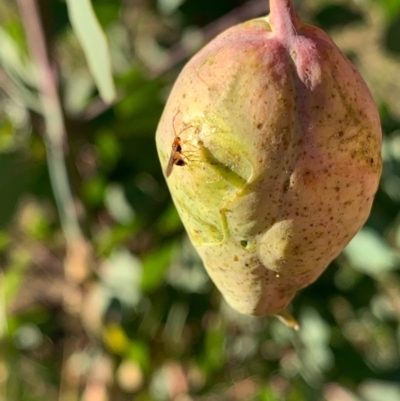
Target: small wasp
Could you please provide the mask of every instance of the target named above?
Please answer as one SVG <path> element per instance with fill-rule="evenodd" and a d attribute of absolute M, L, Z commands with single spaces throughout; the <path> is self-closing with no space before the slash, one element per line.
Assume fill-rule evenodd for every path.
<path fill-rule="evenodd" d="M 174 165 L 179 166 L 185 166 L 187 163 L 184 161 L 182 153 L 181 139 L 178 135 L 174 139 L 172 144 L 170 157 L 165 171 L 165 176 L 168 178 L 172 172 L 173 168 Z"/>
<path fill-rule="evenodd" d="M 179 135 L 176 134 L 175 125 L 175 119 L 179 111 L 175 115 L 173 119 L 173 126 L 175 137 L 172 143 L 171 147 L 171 151 L 169 159 L 167 166 L 165 170 L 165 175 L 167 179 L 171 174 L 174 166 L 184 166 L 188 164 L 185 160 L 185 157 L 182 152 L 182 147 L 183 143 L 180 135 L 186 130 L 194 126 L 187 126 L 181 131 Z"/>

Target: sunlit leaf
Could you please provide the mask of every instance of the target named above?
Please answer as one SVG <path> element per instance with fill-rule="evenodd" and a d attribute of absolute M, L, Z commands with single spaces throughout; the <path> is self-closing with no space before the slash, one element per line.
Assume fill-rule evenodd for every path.
<path fill-rule="evenodd" d="M 103 285 L 111 297 L 115 298 L 128 305 L 136 305 L 141 298 L 141 295 L 139 286 L 141 278 L 141 263 L 136 257 L 125 249 L 120 248 L 114 251 L 102 267 L 100 274 Z"/>
<path fill-rule="evenodd" d="M 379 3 L 389 18 L 393 18 L 394 17 L 400 13 L 400 2 L 397 0 L 375 0 L 376 3 Z"/>
<path fill-rule="evenodd" d="M 361 230 L 349 244 L 344 252 L 350 260 L 352 264 L 356 269 L 368 274 L 378 274 L 384 271 L 390 270 L 396 267 L 399 263 L 399 259 L 388 245 L 384 241 L 382 237 L 378 235 L 378 233 L 372 229 L 366 227 Z"/>
<path fill-rule="evenodd" d="M 110 54 L 106 37 L 96 17 L 90 0 L 67 0 L 68 11 L 70 20 L 74 30 L 81 44 L 91 72 L 101 95 L 104 101 L 110 103 L 114 100 L 116 96 L 111 67 Z"/>
<path fill-rule="evenodd" d="M 277 395 L 276 394 L 270 387 L 264 386 L 261 390 L 259 396 L 259 401 L 280 401 L 281 398 Z"/>
<path fill-rule="evenodd" d="M 366 401 L 396 401 L 400 400 L 400 386 L 397 381 L 396 382 L 382 381 L 374 380 L 370 380 L 363 383 L 360 387 L 360 392 L 363 397 Z"/>
<path fill-rule="evenodd" d="M 124 331 L 122 327 L 119 324 L 111 323 L 104 326 L 103 336 L 103 340 L 105 344 L 113 353 L 121 355 L 125 354 L 129 348 L 129 340 Z"/>
<path fill-rule="evenodd" d="M 28 61 L 25 60 L 23 61 L 17 45 L 14 40 L 7 32 L 7 31 L 0 26 L 0 63 L 7 72 L 11 78 L 19 80 L 31 85 L 35 84 L 32 64 Z"/>
<path fill-rule="evenodd" d="M 135 217 L 135 213 L 127 201 L 122 187 L 118 184 L 111 183 L 106 189 L 105 196 L 105 204 L 110 215 L 117 221 L 121 223 L 127 223 Z"/>
<path fill-rule="evenodd" d="M 0 26 L 0 65 L 15 86 L 7 85 L 2 85 L 1 89 L 7 92 L 8 96 L 14 100 L 33 110 L 38 111 L 42 110 L 39 103 L 35 92 L 30 89 L 31 87 L 35 87 L 35 76 L 32 64 L 29 60 L 24 60 L 16 42 L 8 32 Z"/>

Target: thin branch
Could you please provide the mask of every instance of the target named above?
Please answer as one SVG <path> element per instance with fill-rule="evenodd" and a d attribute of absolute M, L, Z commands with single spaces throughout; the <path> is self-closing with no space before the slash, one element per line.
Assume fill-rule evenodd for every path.
<path fill-rule="evenodd" d="M 58 92 L 57 75 L 55 66 L 51 59 L 43 26 L 38 0 L 17 0 L 20 12 L 26 33 L 29 48 L 37 74 L 37 82 L 45 123 L 45 139 L 49 172 L 53 191 L 57 205 L 63 231 L 68 243 L 72 243 L 83 237 L 79 224 L 73 200 L 64 157 L 63 144 L 66 137 L 66 132 L 62 106 Z"/>

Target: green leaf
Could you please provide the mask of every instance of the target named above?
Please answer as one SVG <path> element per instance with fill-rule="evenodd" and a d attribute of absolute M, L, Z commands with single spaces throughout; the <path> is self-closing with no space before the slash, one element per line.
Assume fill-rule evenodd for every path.
<path fill-rule="evenodd" d="M 357 22 L 363 21 L 363 17 L 361 13 L 355 11 L 350 7 L 346 7 L 342 5 L 334 4 L 329 4 L 321 10 L 316 14 L 315 18 L 318 24 L 318 26 L 322 26 L 328 29 L 331 29 L 337 27 L 345 26 L 352 23 Z"/>
<path fill-rule="evenodd" d="M 2 174 L 0 184 L 0 192 L 3 196 L 0 196 L 0 227 L 2 228 L 6 226 L 12 218 L 19 201 L 23 195 L 29 193 L 39 176 L 40 172 L 40 166 L 31 162 L 15 153 L 0 153 L 0 173 Z"/>
<path fill-rule="evenodd" d="M 400 47 L 398 37 L 399 39 L 400 27 L 400 16 L 398 13 L 397 16 L 391 20 L 386 29 L 386 31 L 384 37 L 384 43 L 386 48 L 393 53 L 398 55 L 400 52 Z"/>
<path fill-rule="evenodd" d="M 128 359 L 137 362 L 143 370 L 147 371 L 151 367 L 151 363 L 150 352 L 148 345 L 144 342 L 136 339 L 131 339 L 130 342 L 129 350 L 127 354 Z"/>
<path fill-rule="evenodd" d="M 149 292 L 155 289 L 163 282 L 165 273 L 169 266 L 171 258 L 173 247 L 173 243 L 167 243 L 167 244 L 159 246 L 156 250 L 147 254 L 142 258 L 143 268 L 143 273 L 142 277 L 141 288 L 143 292 Z"/>
<path fill-rule="evenodd" d="M 4 70 L 14 85 L 2 85 L 2 90 L 5 90 L 12 99 L 37 112 L 41 113 L 41 107 L 38 101 L 37 94 L 30 88 L 34 88 L 36 84 L 34 78 L 34 70 L 32 64 L 29 60 L 24 59 L 23 54 L 17 41 L 4 29 L 0 25 L 0 65 Z"/>
<path fill-rule="evenodd" d="M 90 0 L 67 0 L 68 11 L 71 24 L 81 44 L 91 72 L 98 88 L 100 95 L 105 102 L 110 103 L 114 100 L 116 96 L 112 73 L 110 55 L 106 37 L 96 17 Z"/>
<path fill-rule="evenodd" d="M 224 325 L 220 319 L 217 318 L 213 321 L 212 321 L 205 334 L 204 347 L 204 354 L 202 364 L 204 369 L 210 377 L 216 372 L 218 372 L 225 364 L 225 353 L 226 333 L 226 329 Z"/>
<path fill-rule="evenodd" d="M 380 4 L 389 19 L 392 19 L 397 16 L 400 12 L 400 2 L 397 0 L 375 0 L 375 2 Z"/>
<path fill-rule="evenodd" d="M 9 75 L 14 81 L 17 80 L 21 83 L 25 83 L 34 86 L 34 80 L 32 79 L 33 73 L 33 67 L 30 61 L 24 60 L 23 59 L 19 50 L 18 45 L 8 32 L 0 26 L 0 40 L 1 44 L 0 51 L 0 63 Z"/>
<path fill-rule="evenodd" d="M 364 227 L 347 246 L 344 252 L 354 267 L 361 272 L 368 274 L 378 274 L 396 268 L 399 263 L 399 259 L 393 251 L 376 231 L 368 227 Z"/>
<path fill-rule="evenodd" d="M 280 401 L 281 398 L 276 395 L 275 391 L 271 388 L 269 386 L 265 385 L 261 390 L 259 396 L 255 399 L 258 401 Z"/>

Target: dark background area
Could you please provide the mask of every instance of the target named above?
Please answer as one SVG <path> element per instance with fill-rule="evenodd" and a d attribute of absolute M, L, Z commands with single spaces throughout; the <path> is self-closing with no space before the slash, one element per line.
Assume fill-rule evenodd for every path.
<path fill-rule="evenodd" d="M 383 157 L 384 170 L 371 215 L 365 227 L 319 279 L 295 298 L 291 311 L 299 321 L 302 329 L 296 333 L 274 318 L 254 318 L 237 314 L 224 303 L 190 244 L 169 195 L 157 157 L 154 135 L 167 95 L 184 62 L 216 34 L 234 24 L 267 13 L 268 1 L 128 0 L 92 0 L 95 12 L 108 40 L 117 100 L 110 106 L 101 100 L 80 43 L 70 23 L 65 0 L 19 0 L 0 0 L 0 401 L 94 401 L 157 400 L 194 401 L 229 400 L 293 401 L 400 401 L 400 213 L 400 1 L 341 1 L 325 0 L 296 2 L 296 9 L 304 20 L 324 28 L 359 69 L 371 89 L 380 110 L 384 135 Z M 35 16 L 29 12 L 31 4 L 38 4 L 49 58 L 40 55 L 40 35 L 27 42 L 25 32 L 34 32 Z M 45 74 L 42 83 L 37 78 L 47 65 L 56 74 Z M 49 104 L 43 106 L 42 88 L 49 88 Z M 51 93 L 52 84 L 59 87 L 59 97 Z M 30 16 L 23 19 L 21 3 Z M 69 181 L 61 179 L 65 167 Z"/>

